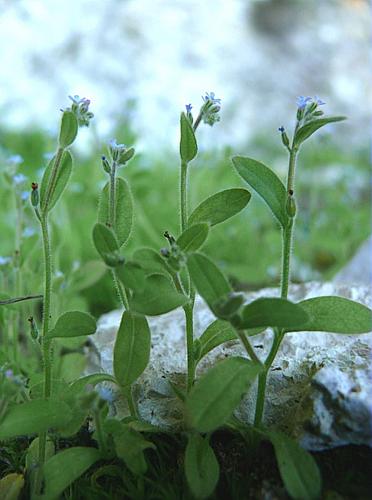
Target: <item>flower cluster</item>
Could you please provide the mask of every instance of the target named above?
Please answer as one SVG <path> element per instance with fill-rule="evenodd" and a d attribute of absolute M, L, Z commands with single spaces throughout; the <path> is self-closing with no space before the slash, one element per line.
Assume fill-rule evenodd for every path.
<path fill-rule="evenodd" d="M 126 164 L 134 155 L 135 151 L 133 147 L 128 148 L 126 145 L 117 143 L 116 139 L 109 140 L 108 146 L 109 152 L 112 159 L 118 166 L 122 166 Z M 102 160 L 104 163 L 104 169 L 109 173 L 110 169 L 107 167 L 108 163 L 106 158 L 102 156 Z"/>
<path fill-rule="evenodd" d="M 323 115 L 323 111 L 319 110 L 318 107 L 326 103 L 316 96 L 313 98 L 309 96 L 299 96 L 297 99 L 297 120 L 306 123 L 312 119 Z"/>
<path fill-rule="evenodd" d="M 79 126 L 89 126 L 89 121 L 94 117 L 93 113 L 89 111 L 90 100 L 85 98 L 81 98 L 77 95 L 73 96 L 68 96 L 72 102 L 71 108 L 66 108 L 66 111 L 72 111 L 75 115 L 78 121 Z"/>
<path fill-rule="evenodd" d="M 221 99 L 215 97 L 215 92 L 206 92 L 204 96 L 202 96 L 203 103 L 194 124 L 194 129 L 195 131 L 201 121 L 211 126 L 220 120 L 219 112 L 221 108 Z M 192 104 L 185 104 L 186 114 L 192 125 L 193 123 Z"/>

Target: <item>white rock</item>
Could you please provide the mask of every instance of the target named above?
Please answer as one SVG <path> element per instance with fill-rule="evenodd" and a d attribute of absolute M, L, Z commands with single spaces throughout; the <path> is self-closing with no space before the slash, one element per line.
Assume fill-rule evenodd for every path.
<path fill-rule="evenodd" d="M 277 426 L 301 438 L 304 446 L 309 449 L 322 449 L 345 444 L 372 444 L 372 436 L 370 408 L 372 388 L 370 373 L 371 335 L 341 335 L 316 332 L 302 332 L 286 334 L 268 378 L 267 399 L 265 410 L 265 424 Z M 161 317 L 149 318 L 152 335 L 152 347 L 150 363 L 136 386 L 140 415 L 146 420 L 165 429 L 176 428 L 182 423 L 182 408 L 168 381 L 180 384 L 185 380 L 186 363 L 183 310 L 179 309 Z M 112 351 L 116 333 L 121 317 L 121 311 L 114 311 L 101 317 L 96 334 L 91 338 L 97 355 L 92 356 L 90 370 L 102 370 L 112 373 Z M 291 287 L 290 298 L 295 301 L 316 296 L 337 295 L 352 299 L 372 307 L 371 289 L 366 287 L 349 287 L 336 284 L 314 282 Z M 216 349 L 205 358 L 198 368 L 198 376 L 218 360 L 233 355 L 245 355 L 238 341 L 234 341 Z M 198 337 L 214 318 L 201 299 L 197 299 L 195 310 L 195 332 Z M 252 421 L 256 388 L 252 387 L 236 411 L 236 415 L 247 423 Z M 271 345 L 272 332 L 268 331 L 253 338 L 252 341 L 260 358 L 264 359 Z M 248 302 L 263 296 L 278 296 L 278 289 L 264 289 L 247 295 Z M 118 399 L 117 412 L 127 412 L 125 403 Z"/>

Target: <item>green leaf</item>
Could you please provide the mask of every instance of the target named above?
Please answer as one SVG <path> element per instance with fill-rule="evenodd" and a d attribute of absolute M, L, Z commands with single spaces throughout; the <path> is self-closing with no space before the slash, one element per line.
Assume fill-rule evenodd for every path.
<path fill-rule="evenodd" d="M 315 132 L 320 128 L 330 123 L 342 121 L 347 118 L 344 116 L 333 116 L 329 117 L 326 117 L 315 119 L 307 123 L 299 128 L 296 133 L 295 138 L 295 145 L 298 146 L 308 138 Z"/>
<path fill-rule="evenodd" d="M 231 324 L 225 321 L 217 319 L 207 327 L 207 328 L 203 333 L 198 340 L 200 344 L 200 353 L 198 357 L 198 361 L 208 354 L 212 350 L 218 346 L 228 341 L 237 340 L 238 338 L 234 329 Z"/>
<path fill-rule="evenodd" d="M 200 204 L 191 214 L 188 220 L 188 226 L 190 226 L 202 222 L 206 222 L 213 226 L 222 222 L 232 217 L 241 211 L 248 203 L 252 195 L 246 189 L 240 188 L 232 188 L 217 193 L 209 197 Z"/>
<path fill-rule="evenodd" d="M 202 246 L 206 240 L 208 236 L 209 232 L 209 225 L 206 223 L 198 223 L 188 228 L 181 234 L 177 240 L 177 244 L 182 251 L 186 252 L 190 252 L 198 250 Z"/>
<path fill-rule="evenodd" d="M 81 376 L 86 368 L 88 360 L 86 355 L 78 352 L 71 352 L 59 356 L 57 361 L 53 367 L 59 378 L 69 383 Z"/>
<path fill-rule="evenodd" d="M 59 137 L 59 146 L 64 149 L 73 143 L 77 135 L 78 131 L 78 123 L 77 119 L 75 115 L 72 111 L 64 111 L 62 116 Z"/>
<path fill-rule="evenodd" d="M 126 288 L 140 291 L 144 289 L 146 275 L 144 270 L 141 265 L 136 262 L 132 261 L 125 261 L 125 263 L 121 265 L 116 268 L 116 272 L 120 280 Z"/>
<path fill-rule="evenodd" d="M 159 273 L 167 275 L 171 275 L 172 271 L 168 265 L 158 252 L 151 248 L 144 247 L 136 250 L 133 254 L 133 259 L 141 264 L 142 268 L 146 271 L 147 274 Z"/>
<path fill-rule="evenodd" d="M 59 317 L 53 329 L 47 333 L 47 338 L 66 337 L 76 337 L 94 334 L 96 330 L 96 321 L 90 314 L 78 311 L 71 311 L 63 314 Z"/>
<path fill-rule="evenodd" d="M 280 432 L 270 432 L 268 435 L 274 447 L 277 461 L 281 477 L 290 496 L 295 499 L 302 500 L 316 500 L 320 498 L 322 489 L 320 472 L 316 463 L 312 455 L 298 445 L 297 442 Z"/>
<path fill-rule="evenodd" d="M 185 113 L 181 112 L 180 123 L 181 134 L 180 145 L 180 154 L 182 161 L 187 163 L 194 159 L 198 151 L 197 144 L 194 132 L 191 124 Z"/>
<path fill-rule="evenodd" d="M 93 241 L 97 251 L 101 256 L 103 260 L 108 266 L 112 266 L 114 267 L 123 262 L 118 253 L 119 247 L 118 242 L 114 233 L 110 228 L 101 223 L 96 223 L 93 229 Z"/>
<path fill-rule="evenodd" d="M 192 280 L 198 292 L 203 298 L 211 309 L 212 311 L 214 310 L 213 306 L 220 299 L 232 291 L 232 289 L 224 275 L 219 269 L 209 258 L 202 254 L 198 253 L 194 253 L 188 256 L 187 265 Z"/>
<path fill-rule="evenodd" d="M 117 420 L 107 419 L 104 425 L 104 430 L 113 436 L 117 456 L 122 459 L 134 475 L 141 475 L 145 473 L 147 469 L 147 464 L 143 452 L 146 449 L 151 448 L 155 449 L 154 444 L 145 440 L 141 434 L 129 426 L 122 423 Z"/>
<path fill-rule="evenodd" d="M 318 331 L 343 334 L 358 334 L 369 333 L 372 329 L 372 311 L 367 307 L 361 304 L 342 297 L 334 296 L 324 296 L 308 299 L 300 302 L 299 305 L 309 315 L 310 319 L 301 329 L 291 328 L 285 329 L 288 331 Z"/>
<path fill-rule="evenodd" d="M 146 318 L 126 310 L 122 316 L 114 347 L 113 362 L 114 375 L 119 385 L 123 386 L 127 386 L 135 382 L 145 369 L 149 361 L 151 344 L 151 333 Z"/>
<path fill-rule="evenodd" d="M 152 316 L 163 314 L 186 304 L 189 299 L 184 295 L 178 292 L 168 278 L 160 274 L 152 274 L 146 278 L 145 283 L 144 291 L 135 291 L 131 301 L 131 309 L 139 313 Z"/>
<path fill-rule="evenodd" d="M 122 177 L 116 177 L 116 195 L 115 199 L 116 203 L 115 212 L 115 220 L 113 226 L 120 247 L 124 245 L 128 239 L 132 230 L 133 220 L 133 200 L 130 188 L 127 182 Z M 110 223 L 109 214 L 109 191 L 110 187 L 109 182 L 103 188 L 100 199 L 98 213 L 98 221 L 106 225 Z"/>
<path fill-rule="evenodd" d="M 0 481 L 0 498 L 3 500 L 17 500 L 19 498 L 25 482 L 24 477 L 22 474 L 15 473 L 11 473 L 4 476 Z"/>
<path fill-rule="evenodd" d="M 243 307 L 242 313 L 242 321 L 241 328 L 271 327 L 283 327 L 281 328 L 293 327 L 297 328 L 302 326 L 308 321 L 309 317 L 300 305 L 291 302 L 285 299 L 279 298 L 260 298 Z"/>
<path fill-rule="evenodd" d="M 283 228 L 287 223 L 287 217 L 285 209 L 287 198 L 286 190 L 282 182 L 273 171 L 262 163 L 247 157 L 235 156 L 232 160 L 235 168 L 241 177 L 263 198 Z"/>
<path fill-rule="evenodd" d="M 106 373 L 94 373 L 96 374 L 91 374 L 80 378 L 74 381 L 70 386 L 70 390 L 73 395 L 76 395 L 83 391 L 89 385 L 95 386 L 99 383 L 107 381 L 107 382 L 111 382 L 116 384 L 116 380 L 113 376 Z"/>
<path fill-rule="evenodd" d="M 73 162 L 72 157 L 69 151 L 65 150 L 62 154 L 55 179 L 54 186 L 48 202 L 48 210 L 51 210 L 55 205 L 61 196 L 67 184 L 72 171 Z M 46 169 L 45 169 L 40 188 L 40 206 L 43 211 L 46 207 L 49 182 L 56 158 L 56 154 L 50 161 Z"/>
<path fill-rule="evenodd" d="M 10 407 L 0 425 L 0 440 L 2 440 L 21 435 L 29 435 L 46 431 L 50 428 L 58 427 L 62 425 L 71 418 L 71 412 L 69 407 L 61 401 L 49 399 L 51 400 L 32 400 L 25 403 L 15 405 Z"/>
<path fill-rule="evenodd" d="M 204 375 L 198 380 L 189 393 L 186 403 L 186 412 L 190 425 L 197 430 L 201 432 L 208 432 L 212 431 L 225 423 L 239 403 L 245 392 L 261 370 L 262 366 L 241 357 L 232 357 L 219 362 L 215 365 Z"/>
<path fill-rule="evenodd" d="M 57 500 L 65 489 L 77 479 L 85 472 L 96 462 L 100 459 L 100 453 L 96 448 L 80 447 L 72 447 L 64 450 L 55 455 L 46 462 L 43 468 L 45 483 L 44 495 L 35 497 L 35 500 Z"/>
<path fill-rule="evenodd" d="M 206 439 L 197 434 L 191 434 L 189 438 L 185 453 L 185 473 L 189 487 L 194 496 L 197 498 L 203 499 L 209 497 L 213 492 L 217 484 L 219 477 L 219 465 L 213 450 Z"/>
<path fill-rule="evenodd" d="M 80 291 L 90 287 L 100 280 L 103 276 L 106 271 L 106 267 L 102 261 L 98 260 L 92 260 L 85 263 L 75 271 L 73 272 L 72 276 L 72 280 L 70 285 L 69 290 Z"/>

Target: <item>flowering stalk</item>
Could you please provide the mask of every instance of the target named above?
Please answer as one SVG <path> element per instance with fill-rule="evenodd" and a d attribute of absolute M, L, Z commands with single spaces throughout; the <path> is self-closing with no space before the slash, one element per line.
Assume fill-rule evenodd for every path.
<path fill-rule="evenodd" d="M 281 298 L 287 299 L 290 280 L 291 256 L 293 237 L 294 223 L 296 212 L 296 207 L 294 197 L 295 175 L 297 155 L 299 148 L 296 142 L 296 134 L 301 125 L 304 125 L 316 117 L 320 116 L 324 113 L 318 109 L 318 106 L 326 103 L 316 97 L 315 98 L 299 96 L 297 103 L 297 118 L 292 141 L 290 145 L 284 126 L 279 128 L 281 135 L 283 144 L 289 152 L 289 158 L 287 178 L 287 196 L 288 196 L 286 208 L 287 218 L 287 224 L 282 230 L 282 254 L 281 277 Z M 264 363 L 265 370 L 259 375 L 254 424 L 257 428 L 261 425 L 263 416 L 267 381 L 267 376 L 279 349 L 285 333 L 284 329 L 275 328 L 273 343 L 270 351 Z"/>

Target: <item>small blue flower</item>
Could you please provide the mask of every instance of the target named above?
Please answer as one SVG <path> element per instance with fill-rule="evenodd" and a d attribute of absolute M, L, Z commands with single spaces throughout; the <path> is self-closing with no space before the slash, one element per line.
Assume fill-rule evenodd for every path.
<path fill-rule="evenodd" d="M 26 227 L 23 231 L 22 235 L 24 238 L 28 238 L 34 235 L 35 234 L 35 230 L 34 229 L 30 227 Z M 26 194 L 29 195 L 29 193 Z"/>
<path fill-rule="evenodd" d="M 303 110 L 306 106 L 308 103 L 312 101 L 312 98 L 308 96 L 307 97 L 301 96 L 300 95 L 297 99 L 297 103 L 298 109 L 299 109 Z"/>
<path fill-rule="evenodd" d="M 184 107 L 186 107 L 186 113 L 189 113 L 187 114 L 191 113 L 192 108 L 192 104 L 188 104 Z"/>
<path fill-rule="evenodd" d="M 109 142 L 110 149 L 114 150 L 118 150 L 120 151 L 126 149 L 126 146 L 123 144 L 118 144 L 116 139 L 111 139 Z"/>
<path fill-rule="evenodd" d="M 282 133 L 286 132 L 285 131 L 285 130 L 284 126 L 282 126 L 278 128 L 278 131 Z"/>
<path fill-rule="evenodd" d="M 28 191 L 23 191 L 21 194 L 21 199 L 22 201 L 26 201 L 29 198 L 30 194 Z"/>
<path fill-rule="evenodd" d="M 215 93 L 213 92 L 206 92 L 204 97 L 203 95 L 202 98 L 204 102 L 211 101 L 212 101 L 213 104 L 221 104 L 221 99 L 215 97 Z"/>
<path fill-rule="evenodd" d="M 6 265 L 12 261 L 11 257 L 6 257 L 0 256 L 0 266 L 2 265 Z"/>
<path fill-rule="evenodd" d="M 316 104 L 320 106 L 320 105 L 324 105 L 327 104 L 323 101 L 317 96 L 314 97 L 314 102 L 316 102 Z"/>
<path fill-rule="evenodd" d="M 115 401 L 115 396 L 113 390 L 107 387 L 102 387 L 98 389 L 98 391 L 99 397 L 105 401 L 112 403 Z"/>
<path fill-rule="evenodd" d="M 7 160 L 7 162 L 14 165 L 18 165 L 22 163 L 24 161 L 22 156 L 18 154 L 10 156 Z"/>
<path fill-rule="evenodd" d="M 27 177 L 22 174 L 17 174 L 13 176 L 13 180 L 16 185 L 18 185 L 26 181 L 27 179 Z"/>
<path fill-rule="evenodd" d="M 12 369 L 7 369 L 5 372 L 5 377 L 8 379 L 12 379 L 14 377 L 14 373 Z"/>

